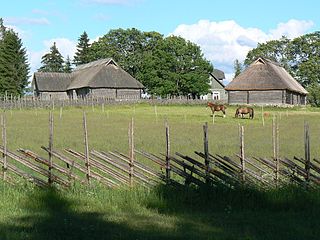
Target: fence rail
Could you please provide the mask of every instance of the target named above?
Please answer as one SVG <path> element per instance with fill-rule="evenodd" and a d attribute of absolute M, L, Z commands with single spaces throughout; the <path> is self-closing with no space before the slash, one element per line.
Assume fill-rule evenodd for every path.
<path fill-rule="evenodd" d="M 115 188 L 123 186 L 130 187 L 141 185 L 149 188 L 159 184 L 173 184 L 177 185 L 186 184 L 194 184 L 198 186 L 207 185 L 214 186 L 220 184 L 232 187 L 240 185 L 250 185 L 265 188 L 277 187 L 288 183 L 311 188 L 320 186 L 320 160 L 310 158 L 310 140 L 309 125 L 305 123 L 304 143 L 305 147 L 305 158 L 297 157 L 290 158 L 284 157 L 280 159 L 277 148 L 279 139 L 277 135 L 278 123 L 272 125 L 274 129 L 273 144 L 275 149 L 273 158 L 249 157 L 245 155 L 244 127 L 239 125 L 239 152 L 230 157 L 211 153 L 208 147 L 208 127 L 206 123 L 203 127 L 203 151 L 194 151 L 196 157 L 189 156 L 178 152 L 171 154 L 169 124 L 165 123 L 166 148 L 161 155 L 134 148 L 134 120 L 130 121 L 128 133 L 129 150 L 127 154 L 115 151 L 100 151 L 89 149 L 86 116 L 84 112 L 83 117 L 84 145 L 83 152 L 68 148 L 60 150 L 54 148 L 53 123 L 53 116 L 50 112 L 49 119 L 49 142 L 48 147 L 42 146 L 42 155 L 23 148 L 13 151 L 7 148 L 6 119 L 3 114 L 1 123 L 2 129 L 2 140 L 3 146 L 0 146 L 0 152 L 2 156 L 0 160 L 1 169 L 1 179 L 10 183 L 14 183 L 17 176 L 27 180 L 42 188 L 54 184 L 67 188 L 75 182 L 83 184 L 90 184 L 95 181 L 111 188 Z M 44 152 L 48 157 L 43 157 Z"/>

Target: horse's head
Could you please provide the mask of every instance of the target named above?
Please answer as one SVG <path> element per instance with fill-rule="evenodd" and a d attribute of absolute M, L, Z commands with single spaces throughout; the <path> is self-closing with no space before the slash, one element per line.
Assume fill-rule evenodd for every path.
<path fill-rule="evenodd" d="M 205 107 L 212 107 L 213 105 L 213 103 L 209 102 L 207 102 L 207 106 Z"/>

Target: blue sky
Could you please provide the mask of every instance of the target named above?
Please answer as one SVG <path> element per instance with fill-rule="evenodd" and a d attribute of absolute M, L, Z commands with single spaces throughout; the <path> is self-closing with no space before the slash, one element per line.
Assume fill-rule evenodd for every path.
<path fill-rule="evenodd" d="M 320 23 L 320 1 L 316 0 L 293 1 L 283 0 L 254 1 L 250 0 L 200 0 L 194 1 L 186 0 L 70 0 L 8 0 L 1 4 L 0 15 L 4 20 L 5 25 L 11 27 L 17 31 L 27 49 L 32 73 L 40 67 L 41 57 L 47 52 L 54 41 L 65 58 L 68 54 L 72 58 L 79 37 L 85 30 L 88 34 L 90 39 L 94 40 L 107 33 L 110 29 L 123 28 L 136 28 L 143 31 L 157 31 L 166 36 L 170 34 L 179 35 L 199 45 L 205 56 L 215 67 L 225 71 L 228 81 L 233 77 L 233 63 L 235 59 L 243 60 L 249 50 L 255 47 L 257 43 L 279 38 L 283 35 L 293 38 L 309 32 L 319 31 Z"/>

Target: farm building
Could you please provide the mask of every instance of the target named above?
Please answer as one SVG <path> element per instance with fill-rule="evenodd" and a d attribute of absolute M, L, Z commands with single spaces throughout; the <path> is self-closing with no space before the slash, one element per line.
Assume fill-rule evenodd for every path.
<path fill-rule="evenodd" d="M 72 73 L 39 72 L 34 73 L 32 84 L 35 96 L 44 100 L 57 99 L 61 100 L 68 99 L 72 99 L 90 97 L 104 97 L 116 99 L 116 98 L 137 99 L 141 98 L 144 87 L 142 84 L 125 71 L 112 59 L 108 58 L 99 60 L 78 66 Z"/>
<path fill-rule="evenodd" d="M 262 58 L 258 58 L 247 68 L 227 85 L 225 89 L 228 91 L 228 104 L 256 104 L 269 105 L 267 104 L 276 105 L 306 105 L 306 97 L 308 93 L 285 69 L 278 64 L 267 59 Z"/>
<path fill-rule="evenodd" d="M 214 69 L 212 73 L 209 74 L 210 84 L 210 91 L 208 95 L 208 99 L 211 100 L 216 101 L 227 102 L 227 93 L 225 90 L 225 86 L 223 83 L 223 79 L 225 79 L 225 75 L 223 71 L 216 69 Z"/>

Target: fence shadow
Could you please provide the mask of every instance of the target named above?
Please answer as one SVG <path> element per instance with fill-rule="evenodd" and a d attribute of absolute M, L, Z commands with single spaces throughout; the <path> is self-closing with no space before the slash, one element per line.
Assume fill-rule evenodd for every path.
<path fill-rule="evenodd" d="M 120 209 L 126 217 L 133 219 L 138 223 L 134 225 L 128 224 L 128 220 L 118 221 L 112 220 L 112 213 L 106 210 L 94 212 L 74 210 L 83 202 L 64 197 L 63 193 L 54 189 L 45 189 L 28 195 L 28 198 L 24 200 L 28 215 L 14 219 L 14 224 L 0 224 L 0 240 L 30 239 L 35 240 L 81 239 L 85 240 L 90 239 L 273 239 L 318 239 L 319 234 L 320 194 L 319 190 L 312 192 L 290 186 L 281 190 L 264 191 L 248 188 L 231 189 L 222 186 L 214 187 L 170 186 L 160 185 L 154 189 L 151 197 L 146 198 L 137 204 L 146 211 L 138 212 L 127 207 Z M 174 219 L 172 228 L 160 228 L 156 218 Z M 148 210 L 157 214 L 152 216 L 143 213 Z"/>
<path fill-rule="evenodd" d="M 319 226 L 320 222 L 318 217 L 320 213 L 320 190 L 308 191 L 295 186 L 287 186 L 277 190 L 261 190 L 256 188 L 244 187 L 240 187 L 236 189 L 231 189 L 224 186 L 192 188 L 183 186 L 180 188 L 162 185 L 157 188 L 158 199 L 163 200 L 158 203 L 154 202 L 145 203 L 149 208 L 155 209 L 163 214 L 175 216 L 180 219 L 181 229 L 188 236 L 192 231 L 196 232 L 197 239 L 308 239 L 318 239 L 320 232 Z"/>

